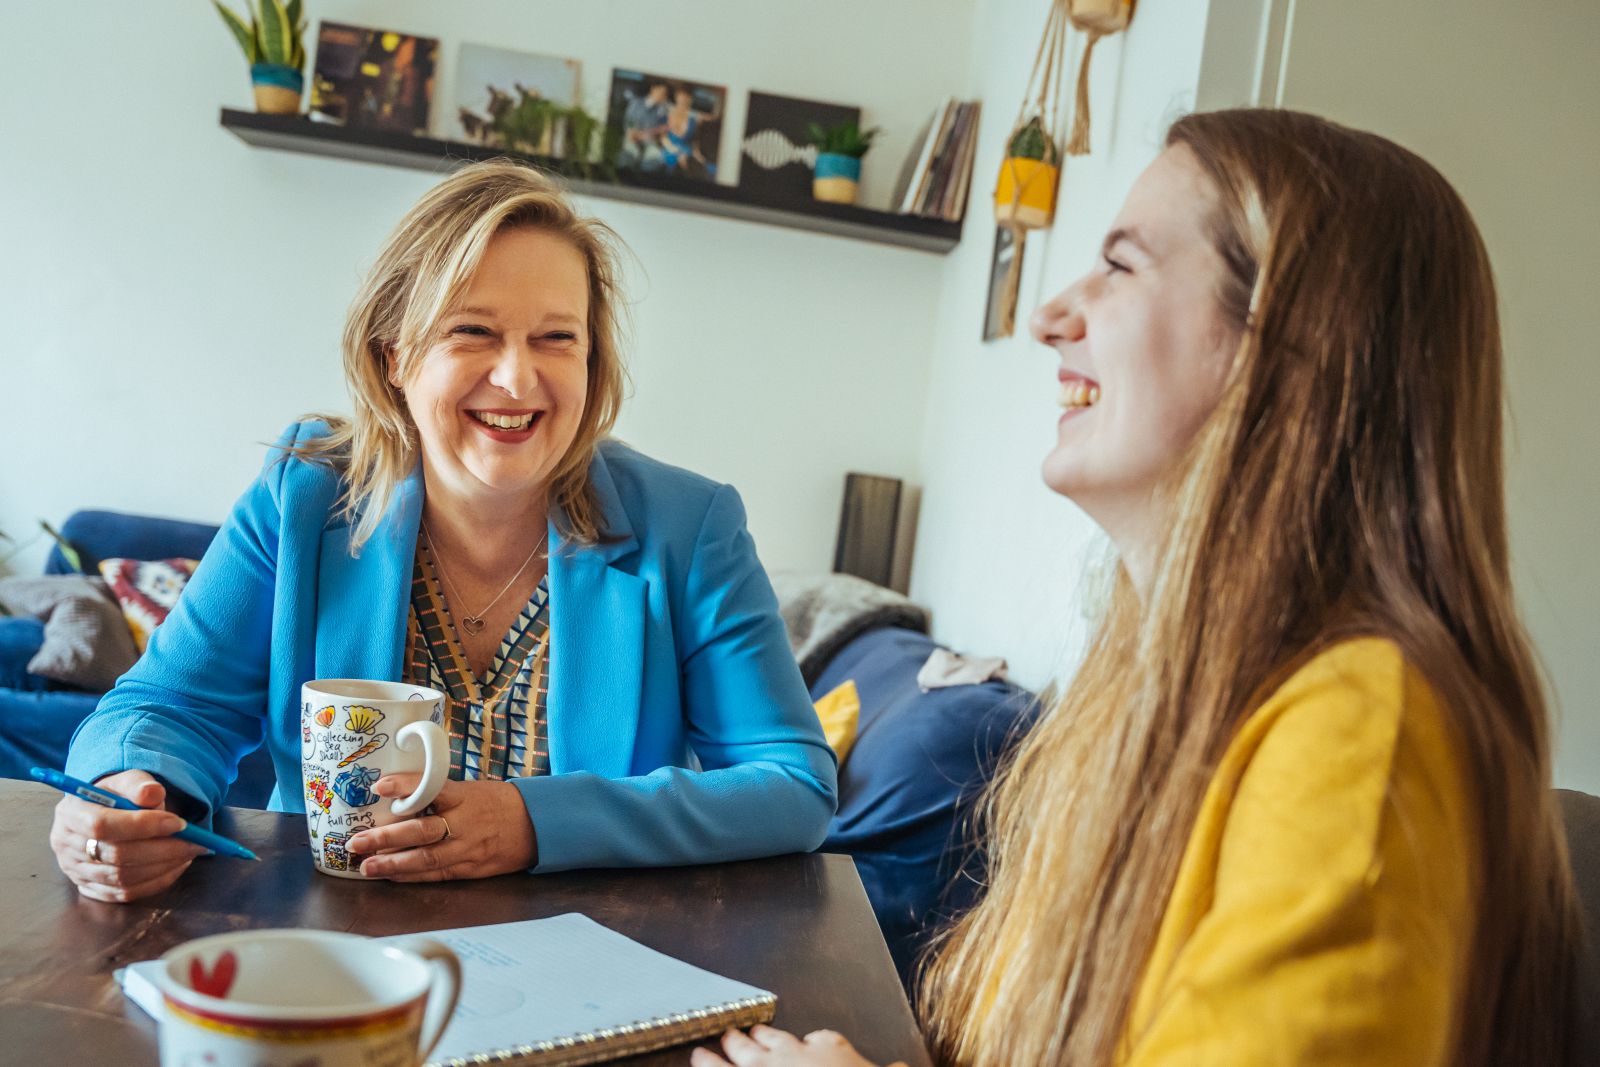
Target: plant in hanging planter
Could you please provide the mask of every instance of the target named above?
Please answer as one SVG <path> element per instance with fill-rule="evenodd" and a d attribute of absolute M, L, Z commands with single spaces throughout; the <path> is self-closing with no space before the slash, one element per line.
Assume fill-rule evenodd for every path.
<path fill-rule="evenodd" d="M 1059 152 L 1054 139 L 1040 115 L 1034 115 L 1017 127 L 1011 135 L 995 194 L 997 223 L 1023 228 L 1046 228 L 1052 222 L 1059 176 Z"/>
<path fill-rule="evenodd" d="M 826 128 L 816 123 L 810 123 L 807 140 L 817 149 L 814 171 L 813 196 L 819 200 L 842 203 L 854 203 L 859 185 L 862 158 L 869 150 L 880 129 L 876 127 L 863 131 L 856 122 L 847 122 Z"/>
<path fill-rule="evenodd" d="M 257 110 L 264 113 L 298 113 L 303 86 L 306 59 L 304 36 L 307 24 L 302 9 L 302 0 L 256 0 L 257 6 L 246 0 L 249 22 L 217 0 L 213 4 L 239 44 L 250 66 Z"/>

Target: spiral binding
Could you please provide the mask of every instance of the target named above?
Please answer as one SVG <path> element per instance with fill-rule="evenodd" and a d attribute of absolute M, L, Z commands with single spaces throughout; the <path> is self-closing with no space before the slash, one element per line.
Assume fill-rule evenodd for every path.
<path fill-rule="evenodd" d="M 686 1043 L 734 1028 L 744 1028 L 769 1021 L 775 1016 L 776 996 L 745 998 L 715 1007 L 674 1014 L 551 1040 L 429 1063 L 425 1067 L 479 1067 L 490 1064 L 523 1065 L 542 1067 L 579 1067 Z"/>

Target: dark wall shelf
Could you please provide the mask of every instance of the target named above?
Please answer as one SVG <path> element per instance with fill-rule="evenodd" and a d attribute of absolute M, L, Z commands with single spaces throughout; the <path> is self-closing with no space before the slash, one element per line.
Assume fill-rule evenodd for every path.
<path fill-rule="evenodd" d="M 299 115 L 272 115 L 223 108 L 221 125 L 252 146 L 439 172 L 476 160 L 513 156 L 562 176 L 577 194 L 743 220 L 943 254 L 953 249 L 960 239 L 962 224 L 817 201 L 779 202 L 753 196 L 734 187 L 669 177 L 622 172 L 617 181 L 587 179 L 561 160 L 523 155 L 478 145 L 316 122 Z"/>

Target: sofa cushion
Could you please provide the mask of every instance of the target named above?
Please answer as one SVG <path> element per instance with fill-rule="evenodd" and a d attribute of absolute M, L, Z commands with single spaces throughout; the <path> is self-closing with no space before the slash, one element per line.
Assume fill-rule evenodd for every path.
<path fill-rule="evenodd" d="M 834 753 L 839 767 L 846 762 L 854 744 L 860 719 L 860 697 L 853 681 L 847 680 L 815 701 L 815 709 L 822 726 L 825 739 Z"/>
<path fill-rule="evenodd" d="M 839 773 L 839 806 L 823 849 L 852 854 L 902 979 L 909 980 L 917 955 L 939 925 L 972 902 L 981 873 L 981 856 L 971 845 L 968 815 L 1007 747 L 1033 721 L 1036 699 L 1027 691 L 998 680 L 922 692 L 916 682 L 917 672 L 939 645 L 923 634 L 900 628 L 883 628 L 858 636 L 834 657 L 811 687 L 814 698 L 852 681 L 861 702 L 855 743 Z"/>
<path fill-rule="evenodd" d="M 119 604 L 134 643 L 141 655 L 147 644 L 150 634 L 165 620 L 197 566 L 198 560 L 175 558 L 147 561 L 117 558 L 101 561 L 98 568 Z"/>
<path fill-rule="evenodd" d="M 137 653 L 116 604 L 101 579 L 77 575 L 56 575 L 37 577 L 11 577 L 0 579 L 0 605 L 14 616 L 29 616 L 43 620 L 43 640 L 25 668 L 28 674 L 76 688 L 98 692 L 108 689 L 136 661 Z"/>

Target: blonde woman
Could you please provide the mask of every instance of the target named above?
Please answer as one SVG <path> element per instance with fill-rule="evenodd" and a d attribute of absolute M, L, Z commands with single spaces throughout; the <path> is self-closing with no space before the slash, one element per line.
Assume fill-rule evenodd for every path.
<path fill-rule="evenodd" d="M 342 348 L 355 414 L 292 426 L 236 507 L 142 661 L 110 692 L 74 737 L 67 771 L 130 796 L 149 811 L 112 812 L 76 801 L 58 806 L 51 839 L 60 866 L 85 896 L 124 902 L 158 892 L 176 881 L 198 850 L 171 838 L 183 816 L 205 819 L 219 803 L 242 755 L 264 740 L 279 773 L 273 808 L 301 811 L 299 688 L 313 678 L 403 679 L 447 692 L 453 780 L 427 816 L 352 835 L 346 846 L 368 876 L 400 880 L 469 879 L 512 871 L 721 861 L 817 847 L 835 806 L 835 766 L 789 648 L 735 491 L 606 441 L 623 394 L 616 265 L 610 231 L 575 213 L 565 196 L 538 172 L 506 162 L 468 166 L 426 194 L 387 241 L 349 314 Z M 381 796 L 404 795 L 414 783 L 391 775 L 374 787 Z"/>
<path fill-rule="evenodd" d="M 948 932 L 923 976 L 921 1010 L 940 1061 L 953 1064 L 1187 1067 L 1560 1064 L 1577 911 L 1550 795 L 1545 702 L 1511 596 L 1502 490 L 1500 332 L 1484 246 L 1461 200 L 1432 166 L 1384 139 L 1287 111 L 1234 111 L 1184 117 L 1125 202 L 1093 270 L 1035 312 L 1031 332 L 1059 356 L 1060 424 L 1043 476 L 1106 529 L 1121 557 L 1115 600 L 1066 698 L 1024 742 L 992 792 L 985 827 L 993 867 L 984 899 Z M 723 1052 L 739 1066 L 865 1063 L 839 1035 L 727 1034 Z M 696 1065 L 724 1062 L 702 1048 Z"/>

